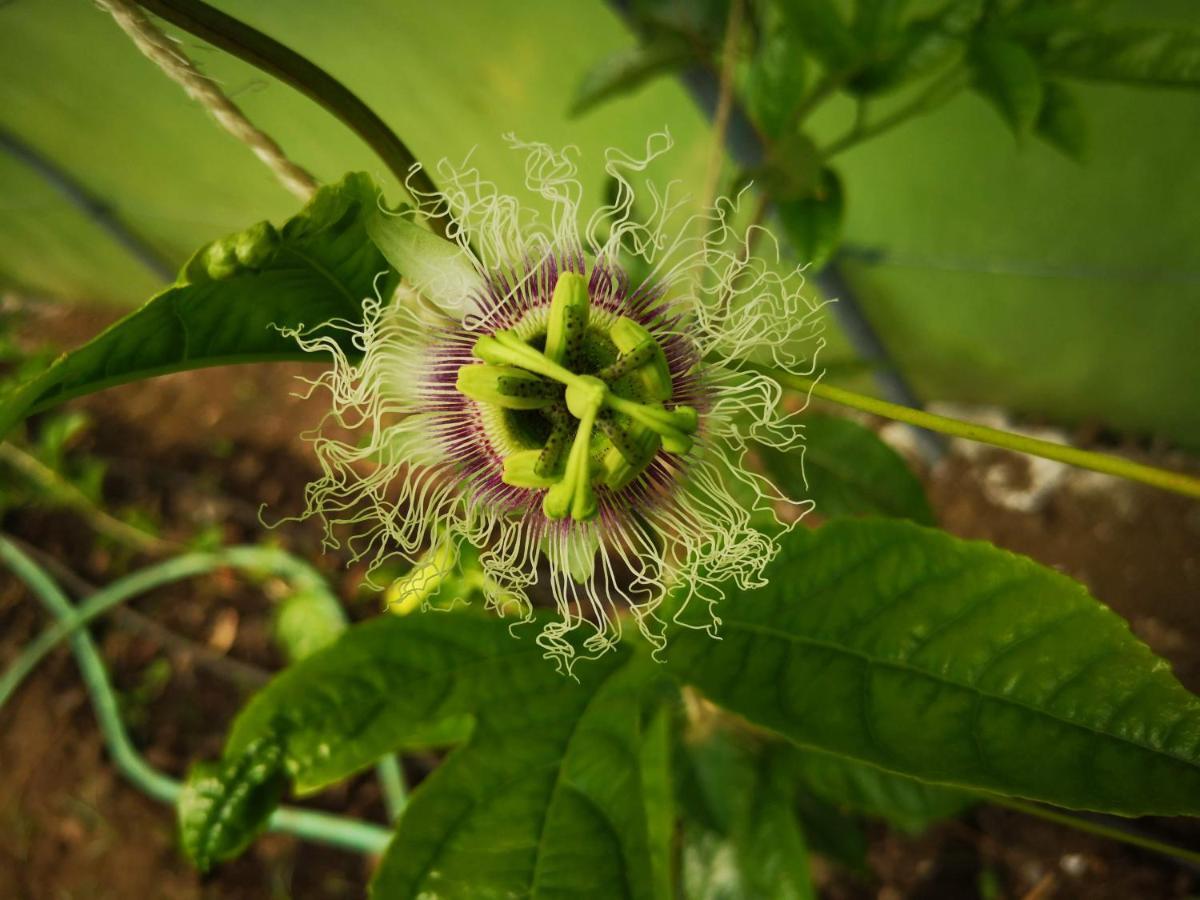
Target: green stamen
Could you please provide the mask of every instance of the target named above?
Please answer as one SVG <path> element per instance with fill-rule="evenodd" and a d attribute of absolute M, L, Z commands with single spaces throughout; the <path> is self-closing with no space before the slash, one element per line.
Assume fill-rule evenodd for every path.
<path fill-rule="evenodd" d="M 633 481 L 651 461 L 663 444 L 658 434 L 631 421 L 620 423 L 608 418 L 600 418 L 599 425 L 612 446 L 605 452 L 601 465 L 604 484 L 612 490 L 619 490 Z"/>
<path fill-rule="evenodd" d="M 548 408 L 547 413 L 553 423 L 552 427 L 534 468 L 536 475 L 554 478 L 559 472 L 566 454 L 571 431 L 571 420 L 566 408 L 558 405 Z"/>
<path fill-rule="evenodd" d="M 558 400 L 562 392 L 561 387 L 527 371 L 516 367 L 485 364 L 474 364 L 460 367 L 455 385 L 459 391 L 472 399 L 510 409 L 536 409 L 545 407 Z"/>
<path fill-rule="evenodd" d="M 606 404 L 616 412 L 626 415 L 639 424 L 655 432 L 661 437 L 664 449 L 672 453 L 681 454 L 688 452 L 692 445 L 690 433 L 695 431 L 698 424 L 698 416 L 693 408 L 680 405 L 670 412 L 658 404 L 645 404 L 625 399 L 610 393 L 606 398 Z"/>
<path fill-rule="evenodd" d="M 620 317 L 610 329 L 610 336 L 622 355 L 610 368 L 617 371 L 604 379 L 611 382 L 630 372 L 635 372 L 648 401 L 666 401 L 672 396 L 672 382 L 665 354 L 651 333 L 643 326 L 628 317 Z"/>
<path fill-rule="evenodd" d="M 579 273 L 561 273 L 550 302 L 542 351 L 509 330 L 478 338 L 472 352 L 483 364 L 469 364 L 459 369 L 458 390 L 477 401 L 512 411 L 505 416 L 531 416 L 534 432 L 545 436 L 543 446 L 509 452 L 503 460 L 503 481 L 515 487 L 547 489 L 541 506 L 547 518 L 586 521 L 598 514 L 595 483 L 616 491 L 635 481 L 660 450 L 682 455 L 690 450 L 699 421 L 695 410 L 687 406 L 663 407 L 672 395 L 672 380 L 663 349 L 649 330 L 629 317 L 617 317 L 605 332 L 591 322 L 586 278 Z M 598 363 L 585 359 L 587 340 L 608 342 L 619 354 L 614 361 L 611 350 L 604 355 L 608 364 L 594 375 L 583 373 Z"/>
<path fill-rule="evenodd" d="M 571 272 L 563 272 L 558 278 L 550 304 L 544 354 L 550 361 L 560 364 L 577 364 L 584 335 L 587 329 L 589 314 L 589 302 L 586 279 L 582 275 Z"/>

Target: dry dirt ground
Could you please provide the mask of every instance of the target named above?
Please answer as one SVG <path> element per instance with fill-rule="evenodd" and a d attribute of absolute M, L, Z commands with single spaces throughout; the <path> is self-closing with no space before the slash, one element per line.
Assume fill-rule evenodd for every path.
<path fill-rule="evenodd" d="M 263 837 L 241 858 L 202 878 L 176 852 L 172 812 L 121 781 L 107 760 L 89 703 L 70 655 L 59 649 L 32 676 L 0 715 L 0 898 L 35 900 L 158 898 L 350 898 L 362 896 L 372 861 L 278 836 Z M 106 462 L 105 499 L 112 510 L 137 509 L 160 523 L 167 538 L 182 539 L 208 528 L 230 543 L 262 539 L 258 504 L 282 516 L 297 511 L 314 463 L 299 434 L 320 420 L 321 403 L 293 397 L 299 365 L 192 372 L 116 389 L 76 402 L 94 422 L 73 451 Z M 1170 661 L 1185 684 L 1200 690 L 1200 506 L 1147 488 L 1079 491 L 1060 484 L 1031 512 L 998 505 L 985 487 L 998 467 L 1017 486 L 1029 475 L 1017 459 L 985 454 L 968 459 L 956 454 L 923 476 L 942 524 L 956 535 L 987 539 L 1072 574 L 1131 622 L 1135 632 Z M 153 765 L 179 776 L 193 760 L 216 756 L 229 721 L 262 672 L 282 665 L 269 637 L 270 600 L 232 576 L 217 575 L 152 593 L 131 604 L 144 618 L 110 619 L 95 630 L 118 687 L 134 739 Z M 831 898 L 1185 898 L 1200 893 L 1200 875 L 1176 862 L 1006 810 L 984 807 L 914 838 L 871 826 L 871 879 L 854 878 L 819 860 L 814 864 L 823 896 Z M 104 584 L 138 564 L 138 557 L 97 536 L 79 514 L 22 508 L 4 513 L 0 526 L 91 584 Z M 359 589 L 362 572 L 334 553 L 320 555 L 318 530 L 304 523 L 277 528 L 269 537 L 323 568 L 356 618 L 373 614 L 377 600 Z M 12 577 L 0 572 L 0 667 L 46 623 L 35 602 Z M 97 331 L 103 316 L 42 307 L 24 323 L 24 334 L 69 347 Z M 365 778 L 318 798 L 319 805 L 382 821 L 382 806 L 373 781 Z M 1200 845 L 1196 822 L 1154 820 L 1136 826 L 1188 846 Z M 1126 445 L 1116 448 L 1167 465 L 1196 467 L 1167 448 Z M 1101 433 L 1076 433 L 1073 438 L 1114 449 Z M 412 760 L 409 774 L 417 778 L 428 761 Z"/>

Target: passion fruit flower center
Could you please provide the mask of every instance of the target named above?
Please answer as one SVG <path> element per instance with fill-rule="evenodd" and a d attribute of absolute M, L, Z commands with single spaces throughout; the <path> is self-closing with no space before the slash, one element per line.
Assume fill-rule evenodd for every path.
<path fill-rule="evenodd" d="M 518 326 L 477 338 L 471 354 L 480 361 L 459 367 L 456 389 L 488 411 L 483 419 L 493 424 L 493 444 L 502 450 L 504 483 L 518 488 L 545 489 L 541 506 L 547 519 L 585 521 L 597 516 L 596 486 L 618 491 L 637 479 L 660 451 L 680 455 L 689 452 L 699 419 L 694 407 L 671 403 L 674 387 L 664 350 L 647 327 L 631 318 L 599 310 L 593 316 L 585 276 L 569 271 L 560 273 L 547 310 L 532 310 Z"/>

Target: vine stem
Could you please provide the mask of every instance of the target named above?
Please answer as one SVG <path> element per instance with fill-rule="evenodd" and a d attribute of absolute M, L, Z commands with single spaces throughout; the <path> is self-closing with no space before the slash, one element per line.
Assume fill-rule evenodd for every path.
<path fill-rule="evenodd" d="M 24 679 L 59 642 L 99 616 L 132 597 L 163 585 L 204 574 L 225 566 L 285 577 L 295 586 L 321 584 L 320 577 L 306 565 L 279 550 L 250 546 L 229 548 L 214 552 L 185 554 L 127 575 L 93 594 L 77 608 L 73 606 L 52 625 L 31 641 L 0 679 L 0 707 L 9 699 Z"/>
<path fill-rule="evenodd" d="M 1017 799 L 988 794 L 983 797 L 989 803 L 1039 818 L 1083 832 L 1135 846 L 1184 861 L 1200 867 L 1200 852 L 1164 842 L 1145 835 L 1044 807 Z"/>
<path fill-rule="evenodd" d="M 183 788 L 182 784 L 151 767 L 138 753 L 121 722 L 118 704 L 101 657 L 87 630 L 75 630 L 70 637 L 70 643 L 92 701 L 106 745 L 117 769 L 137 787 L 155 799 L 171 804 L 176 802 Z M 389 830 L 364 821 L 293 807 L 281 807 L 271 815 L 268 826 L 271 830 L 338 847 L 371 854 L 380 854 L 392 837 Z M 41 568 L 4 537 L 0 537 L 0 557 L 24 582 L 60 623 L 74 618 L 75 609 L 58 587 Z"/>
<path fill-rule="evenodd" d="M 30 642 L 0 679 L 0 708 L 6 702 L 42 659 L 65 637 L 72 635 L 92 620 L 134 596 L 164 585 L 225 567 L 286 578 L 296 590 L 325 589 L 325 583 L 321 576 L 307 564 L 277 548 L 245 545 L 215 551 L 185 554 L 128 575 L 95 592 L 78 607 L 68 606 L 68 613 Z M 399 759 L 392 753 L 381 759 L 377 765 L 377 775 L 390 821 L 396 822 L 407 804 L 407 792 Z"/>
<path fill-rule="evenodd" d="M 372 149 L 415 200 L 438 193 L 437 186 L 408 147 L 370 107 L 333 76 L 289 47 L 233 17 L 199 0 L 137 0 L 139 5 L 185 31 L 237 57 L 287 84 L 318 104 L 349 128 Z M 448 215 L 429 215 L 430 224 L 443 238 L 447 236 L 451 223 Z"/>
<path fill-rule="evenodd" d="M 70 618 L 61 619 L 30 642 L 10 667 L 0 678 L 0 708 L 9 699 L 24 679 L 59 641 L 126 600 L 159 586 L 209 572 L 224 566 L 251 570 L 260 575 L 272 575 L 286 578 L 295 587 L 324 587 L 322 577 L 306 564 L 281 550 L 248 545 L 228 548 L 216 552 L 186 554 L 126 576 L 103 589 L 85 589 L 88 599 L 79 606 L 70 608 Z M 389 821 L 397 822 L 407 804 L 407 790 L 400 761 L 396 754 L 388 754 L 377 762 L 376 771 Z M 231 660 L 222 660 L 227 666 Z"/>
<path fill-rule="evenodd" d="M 944 434 L 1069 464 L 1078 467 L 1142 483 L 1193 498 L 1200 498 L 1200 479 L 1109 455 L 1080 449 L 930 413 L 860 394 L 770 367 L 747 364 L 749 368 L 766 373 L 788 387 L 831 402 Z"/>
<path fill-rule="evenodd" d="M 945 103 L 957 94 L 968 82 L 967 74 L 958 65 L 933 82 L 913 100 L 871 124 L 857 116 L 854 124 L 848 133 L 834 141 L 820 152 L 821 158 L 827 160 L 863 141 L 889 130 L 910 118 L 929 111 Z"/>

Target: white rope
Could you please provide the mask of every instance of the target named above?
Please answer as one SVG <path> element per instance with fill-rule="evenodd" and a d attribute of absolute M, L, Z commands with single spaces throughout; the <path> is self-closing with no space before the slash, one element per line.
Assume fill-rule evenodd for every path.
<path fill-rule="evenodd" d="M 162 31 L 158 29 L 132 0 L 96 0 L 97 4 L 109 13 L 142 53 L 172 79 L 183 87 L 188 96 L 205 107 L 225 130 L 249 147 L 287 189 L 302 199 L 307 200 L 317 191 L 318 182 L 310 173 L 287 158 L 279 145 L 270 137 L 251 123 L 236 105 L 229 100 Z"/>

